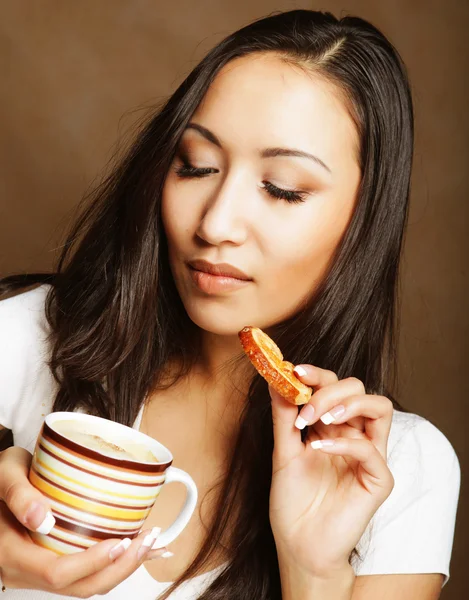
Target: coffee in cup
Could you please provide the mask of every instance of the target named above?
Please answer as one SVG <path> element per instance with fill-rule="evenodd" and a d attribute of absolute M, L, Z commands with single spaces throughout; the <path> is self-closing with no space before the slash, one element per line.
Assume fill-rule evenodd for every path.
<path fill-rule="evenodd" d="M 148 462 L 159 462 L 156 456 L 150 451 L 146 445 L 127 439 L 120 439 L 114 438 L 114 441 L 107 440 L 97 433 L 93 432 L 94 428 L 71 420 L 60 420 L 53 423 L 53 429 L 64 436 L 68 439 L 108 456 L 112 456 L 116 458 Z"/>

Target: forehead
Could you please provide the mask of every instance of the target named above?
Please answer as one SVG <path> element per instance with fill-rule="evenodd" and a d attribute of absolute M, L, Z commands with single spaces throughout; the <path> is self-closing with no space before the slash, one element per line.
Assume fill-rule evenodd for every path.
<path fill-rule="evenodd" d="M 233 60 L 219 72 L 193 116 L 193 120 L 212 130 L 230 149 L 247 152 L 270 146 L 291 147 L 317 153 L 331 168 L 347 156 L 352 160 L 357 159 L 358 135 L 353 121 L 337 87 L 316 73 L 286 62 L 274 54 L 263 53 L 251 55 Z"/>

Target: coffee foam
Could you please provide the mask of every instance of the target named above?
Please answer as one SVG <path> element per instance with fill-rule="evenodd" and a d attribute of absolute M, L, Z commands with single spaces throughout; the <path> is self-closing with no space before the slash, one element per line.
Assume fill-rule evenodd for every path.
<path fill-rule="evenodd" d="M 123 460 L 130 460 L 142 462 L 159 462 L 158 459 L 148 447 L 141 443 L 125 438 L 115 439 L 112 441 L 106 439 L 99 435 L 88 430 L 85 424 L 78 421 L 68 420 L 58 420 L 51 425 L 54 430 L 68 439 L 90 449 L 111 457 Z"/>

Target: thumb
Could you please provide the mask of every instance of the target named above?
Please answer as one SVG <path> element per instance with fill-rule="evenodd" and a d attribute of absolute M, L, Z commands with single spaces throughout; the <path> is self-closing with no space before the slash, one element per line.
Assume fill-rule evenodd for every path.
<path fill-rule="evenodd" d="M 0 499 L 4 501 L 17 520 L 30 530 L 45 534 L 49 533 L 55 524 L 55 520 L 50 510 L 49 502 L 29 481 L 28 477 L 32 456 L 27 450 L 19 447 L 11 447 L 0 453 Z"/>
<path fill-rule="evenodd" d="M 298 407 L 285 400 L 276 390 L 269 386 L 269 392 L 271 397 L 274 440 L 274 457 L 282 462 L 287 461 L 295 457 L 303 448 L 300 431 L 295 426 L 295 422 L 298 415 Z"/>

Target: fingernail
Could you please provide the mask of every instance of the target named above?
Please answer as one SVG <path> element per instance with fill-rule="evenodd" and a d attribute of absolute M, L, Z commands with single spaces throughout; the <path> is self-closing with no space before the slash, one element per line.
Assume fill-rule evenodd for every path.
<path fill-rule="evenodd" d="M 161 556 L 161 558 L 169 558 L 175 555 L 174 554 L 174 553 L 170 551 L 168 551 L 164 552 Z"/>
<path fill-rule="evenodd" d="M 320 420 L 326 425 L 328 425 L 332 423 L 339 417 L 344 414 L 346 408 L 342 405 L 338 405 L 322 416 Z"/>
<path fill-rule="evenodd" d="M 171 555 L 166 557 L 174 556 L 172 555 L 174 554 L 168 551 L 167 551 L 162 554 L 159 550 L 151 550 L 145 557 L 145 561 L 159 559 L 163 558 L 164 555 L 168 554 Z"/>
<path fill-rule="evenodd" d="M 51 512 L 52 511 L 48 511 L 45 518 L 38 528 L 36 528 L 36 532 L 41 534 L 45 534 L 46 535 L 50 533 L 55 525 L 56 521 Z"/>
<path fill-rule="evenodd" d="M 301 366 L 297 365 L 299 366 L 295 366 L 294 371 L 296 374 L 302 377 L 306 376 L 307 374 L 306 370 Z"/>
<path fill-rule="evenodd" d="M 112 548 L 109 554 L 110 560 L 114 560 L 120 556 L 130 547 L 131 543 L 131 542 L 130 538 L 123 538 L 117 545 Z"/>
<path fill-rule="evenodd" d="M 302 409 L 295 422 L 295 427 L 301 430 L 313 419 L 314 415 L 314 407 L 310 404 L 306 404 Z"/>
<path fill-rule="evenodd" d="M 24 520 L 24 524 L 31 529 L 35 530 L 44 520 L 46 516 L 47 512 L 44 506 L 37 502 L 33 502 L 29 507 L 25 515 Z"/>
<path fill-rule="evenodd" d="M 314 449 L 319 449 L 323 447 L 329 447 L 334 445 L 336 441 L 332 440 L 318 440 L 311 442 L 310 446 Z"/>
<path fill-rule="evenodd" d="M 303 430 L 306 426 L 308 423 L 309 422 L 302 417 L 303 416 L 298 415 L 295 422 L 295 427 L 300 430 Z"/>
<path fill-rule="evenodd" d="M 33 502 L 30 506 L 25 516 L 25 524 L 38 533 L 47 535 L 53 528 L 55 524 L 55 519 L 50 511 L 47 511 L 43 505 L 38 502 Z"/>
<path fill-rule="evenodd" d="M 146 553 L 148 553 L 151 548 L 159 535 L 162 529 L 158 527 L 154 527 L 148 535 L 146 535 L 142 543 L 142 544 L 137 553 L 137 557 L 140 561 Z"/>

